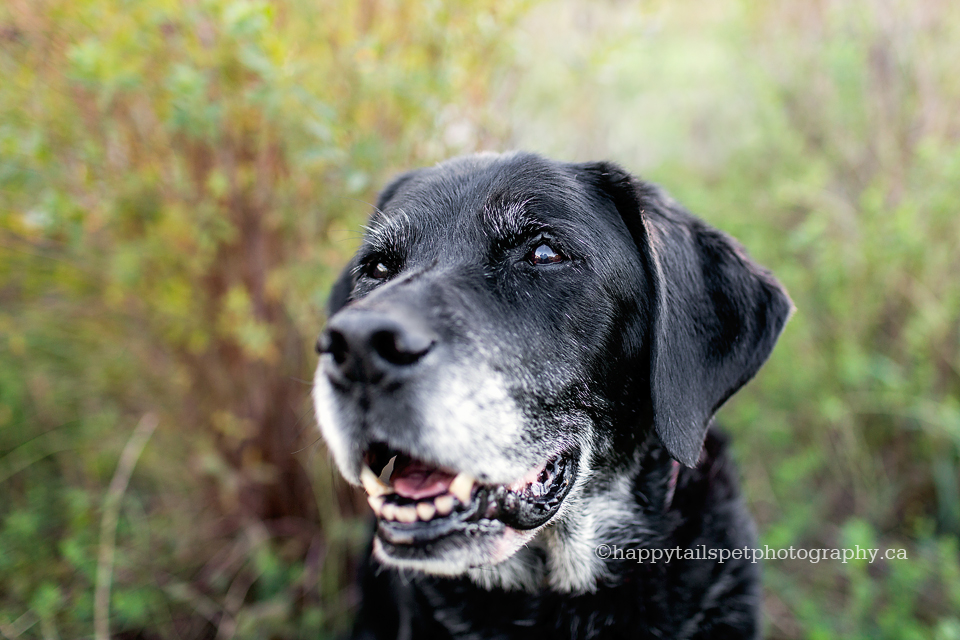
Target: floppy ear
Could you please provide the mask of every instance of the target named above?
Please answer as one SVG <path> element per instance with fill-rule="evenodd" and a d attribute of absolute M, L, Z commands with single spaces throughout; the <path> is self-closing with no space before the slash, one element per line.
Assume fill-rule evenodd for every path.
<path fill-rule="evenodd" d="M 651 323 L 648 333 L 650 366 L 650 392 L 653 426 L 664 446 L 674 458 L 690 467 L 696 465 L 707 429 L 713 414 L 728 398 L 753 377 L 766 360 L 794 307 L 786 292 L 768 271 L 753 262 L 735 240 L 690 215 L 654 186 L 640 182 L 612 163 L 581 165 L 600 190 L 612 200 L 633 237 L 647 271 L 652 299 L 649 304 Z"/>
<path fill-rule="evenodd" d="M 327 305 L 327 318 L 331 317 L 350 302 L 351 296 L 355 283 L 356 262 L 352 259 L 346 266 L 332 286 Z M 403 185 L 409 181 L 416 171 L 410 171 L 395 177 L 379 194 L 375 207 L 374 215 L 381 213 Z"/>

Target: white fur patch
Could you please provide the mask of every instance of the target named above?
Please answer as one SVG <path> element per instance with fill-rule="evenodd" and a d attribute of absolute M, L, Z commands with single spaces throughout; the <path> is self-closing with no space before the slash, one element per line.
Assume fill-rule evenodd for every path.
<path fill-rule="evenodd" d="M 423 433 L 420 440 L 427 449 L 435 451 L 439 459 L 458 461 L 455 469 L 467 471 L 489 483 L 509 483 L 524 475 L 536 461 L 532 456 L 527 460 L 514 459 L 515 452 L 521 448 L 521 438 L 524 428 L 523 416 L 511 397 L 502 376 L 479 365 L 468 370 L 460 369 L 437 381 L 435 388 L 423 400 L 421 412 Z"/>
<path fill-rule="evenodd" d="M 323 358 L 318 366 L 315 374 L 312 392 L 312 396 L 317 423 L 332 455 L 342 475 L 350 482 L 354 484 L 359 484 L 358 472 L 352 467 L 351 445 L 347 441 L 343 433 L 340 421 L 341 417 L 340 412 L 344 410 L 336 400 L 331 384 L 322 370 L 323 364 Z"/>

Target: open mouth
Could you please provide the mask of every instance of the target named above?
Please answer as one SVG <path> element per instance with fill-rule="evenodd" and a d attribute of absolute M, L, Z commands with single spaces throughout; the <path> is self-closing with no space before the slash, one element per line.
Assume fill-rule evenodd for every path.
<path fill-rule="evenodd" d="M 365 453 L 361 481 L 368 495 L 368 502 L 378 518 L 378 535 L 392 545 L 423 545 L 464 529 L 500 523 L 516 529 L 529 530 L 543 525 L 555 514 L 574 483 L 577 469 L 575 452 L 567 451 L 552 458 L 520 480 L 509 484 L 482 484 L 467 473 L 454 471 L 433 465 L 382 443 L 373 443 Z"/>

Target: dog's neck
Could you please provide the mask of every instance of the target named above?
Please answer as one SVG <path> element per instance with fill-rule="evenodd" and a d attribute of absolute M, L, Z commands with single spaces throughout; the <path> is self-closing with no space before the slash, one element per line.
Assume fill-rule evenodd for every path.
<path fill-rule="evenodd" d="M 547 526 L 529 543 L 502 563 L 489 567 L 471 569 L 468 574 L 474 583 L 488 590 L 499 589 L 536 593 L 545 589 L 572 594 L 593 592 L 602 584 L 615 583 L 618 579 L 617 563 L 603 560 L 597 550 L 602 545 L 624 549 L 640 546 L 650 542 L 658 529 L 649 525 L 651 520 L 662 518 L 669 508 L 675 492 L 680 465 L 670 458 L 659 443 L 649 440 L 640 446 L 633 460 L 615 474 L 589 470 L 578 478 L 578 483 L 591 490 L 572 492 L 557 520 Z M 637 486 L 657 487 L 656 495 L 639 495 Z M 565 518 L 566 513 L 577 514 L 578 518 Z M 638 482 L 642 475 L 645 482 Z"/>

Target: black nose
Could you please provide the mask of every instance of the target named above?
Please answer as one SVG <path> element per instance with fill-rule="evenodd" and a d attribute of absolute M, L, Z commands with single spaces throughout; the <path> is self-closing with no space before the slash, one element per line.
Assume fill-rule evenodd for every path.
<path fill-rule="evenodd" d="M 404 314 L 355 309 L 341 312 L 333 317 L 317 342 L 317 352 L 330 354 L 338 371 L 348 379 L 356 381 L 377 382 L 386 374 L 401 373 L 424 357 L 436 343 L 437 336 L 417 319 Z"/>

